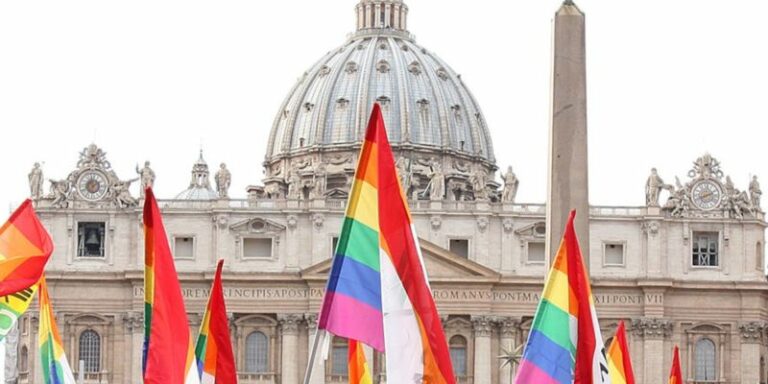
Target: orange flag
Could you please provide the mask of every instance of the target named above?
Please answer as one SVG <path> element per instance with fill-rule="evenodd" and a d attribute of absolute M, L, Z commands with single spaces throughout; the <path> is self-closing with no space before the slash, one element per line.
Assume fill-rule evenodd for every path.
<path fill-rule="evenodd" d="M 348 372 L 349 384 L 373 384 L 372 377 L 363 349 L 362 344 L 358 341 L 349 339 L 348 342 Z"/>
<path fill-rule="evenodd" d="M 147 188 L 143 215 L 145 239 L 145 328 L 143 376 L 144 384 L 199 384 L 199 378 L 194 359 L 194 350 L 181 290 L 159 208 L 151 188 Z"/>
<path fill-rule="evenodd" d="M 0 229 L 0 296 L 6 296 L 26 289 L 37 283 L 41 277 L 45 266 L 53 250 L 53 246 L 50 236 L 38 219 L 33 208 L 31 200 L 26 200 L 10 217 Z"/>
<path fill-rule="evenodd" d="M 611 384 L 635 384 L 632 366 L 626 338 L 624 321 L 620 321 L 615 335 L 607 353 L 609 374 L 611 379 Z"/>
<path fill-rule="evenodd" d="M 677 345 L 675 345 L 674 349 L 674 353 L 673 360 L 669 380 L 669 384 L 684 384 L 683 378 L 682 378 L 680 362 L 679 355 L 679 350 Z"/>

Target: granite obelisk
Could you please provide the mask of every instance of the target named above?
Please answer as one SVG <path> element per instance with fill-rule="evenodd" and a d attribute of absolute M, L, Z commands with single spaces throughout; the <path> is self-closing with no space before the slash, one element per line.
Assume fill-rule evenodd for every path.
<path fill-rule="evenodd" d="M 585 39 L 585 16 L 571 0 L 565 0 L 555 16 L 554 21 L 551 128 L 549 138 L 549 169 L 547 211 L 547 253 L 552 261 L 559 245 L 570 210 L 575 209 L 577 213 L 575 224 L 577 236 L 582 249 L 586 267 L 589 268 L 589 229 L 587 133 Z"/>

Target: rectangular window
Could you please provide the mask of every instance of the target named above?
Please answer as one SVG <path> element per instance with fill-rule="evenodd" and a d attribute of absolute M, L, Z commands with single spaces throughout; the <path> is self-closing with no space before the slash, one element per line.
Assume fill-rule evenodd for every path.
<path fill-rule="evenodd" d="M 333 237 L 332 238 L 331 253 L 331 257 L 334 257 L 336 252 L 337 247 L 338 245 L 339 237 L 335 236 Z"/>
<path fill-rule="evenodd" d="M 183 236 L 178 237 L 174 237 L 174 258 L 179 259 L 194 259 L 195 253 L 195 242 L 193 237 Z"/>
<path fill-rule="evenodd" d="M 719 239 L 719 232 L 694 232 L 692 242 L 692 266 L 711 267 L 719 266 L 719 255 L 718 251 Z"/>
<path fill-rule="evenodd" d="M 250 258 L 272 258 L 272 238 L 244 238 L 243 241 L 243 258 L 247 259 Z"/>
<path fill-rule="evenodd" d="M 449 250 L 454 253 L 464 258 L 468 258 L 469 254 L 469 240 L 465 239 L 449 239 Z"/>
<path fill-rule="evenodd" d="M 624 244 L 616 242 L 610 243 L 603 243 L 604 249 L 604 265 L 620 266 L 624 266 Z"/>
<path fill-rule="evenodd" d="M 331 375 L 336 376 L 347 376 L 348 372 L 348 348 L 346 344 L 337 344 L 332 347 L 332 354 L 331 358 L 332 360 Z"/>
<path fill-rule="evenodd" d="M 527 242 L 527 261 L 530 263 L 544 263 L 546 259 L 545 256 L 545 242 Z"/>
<path fill-rule="evenodd" d="M 79 222 L 77 226 L 77 257 L 94 258 L 101 258 L 105 256 L 105 222 Z"/>

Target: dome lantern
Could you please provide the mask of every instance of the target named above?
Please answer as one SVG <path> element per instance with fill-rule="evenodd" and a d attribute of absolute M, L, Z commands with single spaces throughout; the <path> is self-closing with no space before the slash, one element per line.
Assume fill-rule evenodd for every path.
<path fill-rule="evenodd" d="M 401 0 L 361 0 L 356 7 L 357 21 L 356 28 L 358 32 L 370 32 L 370 30 L 390 30 L 394 31 L 407 32 L 407 20 L 408 6 Z"/>

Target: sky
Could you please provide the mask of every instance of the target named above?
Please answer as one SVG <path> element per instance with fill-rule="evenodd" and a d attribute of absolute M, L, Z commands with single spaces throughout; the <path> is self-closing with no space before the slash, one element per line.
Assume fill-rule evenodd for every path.
<path fill-rule="evenodd" d="M 201 146 L 212 170 L 225 161 L 234 176 L 230 196 L 244 198 L 246 185 L 261 184 L 262 162 L 271 124 L 283 100 L 298 78 L 323 54 L 343 44 L 355 25 L 354 0 L 228 1 L 215 2 L 194 0 L 70 1 L 0 1 L 0 178 L 0 207 L 15 207 L 29 194 L 27 176 L 34 162 L 42 162 L 45 178 L 62 179 L 75 167 L 79 151 L 92 142 L 103 148 L 120 178 L 135 178 L 135 166 L 149 159 L 157 175 L 155 190 L 159 198 L 171 198 L 184 189 Z M 768 161 L 764 160 L 768 123 L 768 52 L 766 48 L 768 1 L 733 0 L 726 3 L 688 0 L 581 0 L 577 3 L 587 16 L 587 52 L 590 200 L 593 205 L 643 206 L 644 184 L 651 167 L 657 167 L 661 177 L 671 184 L 677 174 L 683 181 L 695 158 L 707 152 L 715 156 L 740 189 L 746 189 L 750 175 L 758 174 L 768 189 Z M 550 104 L 552 18 L 561 1 L 437 0 L 405 0 L 410 7 L 409 28 L 419 44 L 438 55 L 457 71 L 479 102 L 494 141 L 499 169 L 512 165 L 521 181 L 518 202 L 542 203 L 546 200 L 547 146 Z"/>

